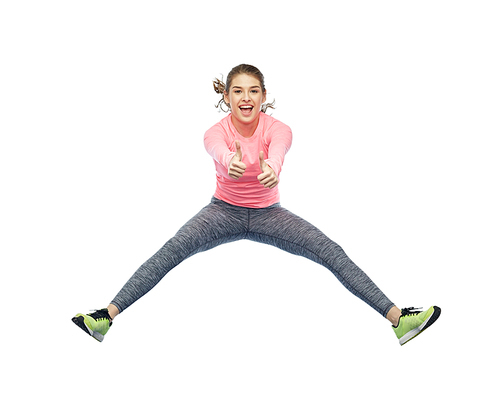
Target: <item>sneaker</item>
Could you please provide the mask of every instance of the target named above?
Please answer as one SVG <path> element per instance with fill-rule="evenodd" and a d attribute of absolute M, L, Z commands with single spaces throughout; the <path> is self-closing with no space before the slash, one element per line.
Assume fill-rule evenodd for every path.
<path fill-rule="evenodd" d="M 440 316 L 441 310 L 438 306 L 434 306 L 425 311 L 420 311 L 413 307 L 402 309 L 402 313 L 397 327 L 393 327 L 395 333 L 399 340 L 400 345 L 403 345 L 418 335 L 433 324 Z"/>
<path fill-rule="evenodd" d="M 109 314 L 107 309 L 102 309 L 100 310 L 96 310 L 95 312 L 88 315 L 82 314 L 78 314 L 74 317 L 72 319 L 73 322 L 88 334 L 100 342 L 103 342 L 104 336 L 108 331 L 112 324 L 112 320 Z"/>

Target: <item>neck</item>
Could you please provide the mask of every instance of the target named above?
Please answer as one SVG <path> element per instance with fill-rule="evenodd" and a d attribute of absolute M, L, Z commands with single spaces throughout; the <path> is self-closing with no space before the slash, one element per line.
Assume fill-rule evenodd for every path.
<path fill-rule="evenodd" d="M 252 123 L 246 124 L 241 122 L 236 119 L 235 119 L 234 115 L 231 116 L 231 120 L 238 133 L 244 137 L 249 138 L 253 135 L 258 126 L 259 122 L 260 114 L 259 115 Z"/>

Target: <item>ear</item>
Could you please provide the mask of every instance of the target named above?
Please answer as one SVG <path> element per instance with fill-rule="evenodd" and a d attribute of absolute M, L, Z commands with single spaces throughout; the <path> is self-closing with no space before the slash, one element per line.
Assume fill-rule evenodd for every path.
<path fill-rule="evenodd" d="M 268 91 L 264 91 L 263 93 L 263 97 L 262 104 L 264 104 L 266 100 L 267 92 Z"/>
<path fill-rule="evenodd" d="M 224 91 L 224 101 L 229 107 L 229 97 L 226 91 Z"/>

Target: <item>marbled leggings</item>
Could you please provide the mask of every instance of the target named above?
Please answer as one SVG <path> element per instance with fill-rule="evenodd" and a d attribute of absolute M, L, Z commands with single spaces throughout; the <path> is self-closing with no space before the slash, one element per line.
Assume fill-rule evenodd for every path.
<path fill-rule="evenodd" d="M 213 197 L 211 202 L 189 221 L 155 254 L 139 268 L 111 302 L 122 312 L 133 303 L 149 291 L 172 269 L 189 257 L 197 253 L 211 249 L 219 245 L 237 240 L 246 239 L 275 246 L 290 253 L 302 256 L 322 265 L 331 271 L 346 288 L 385 317 L 394 305 L 361 269 L 352 262 L 339 245 L 331 240 L 314 226 L 277 204 L 266 208 L 258 209 L 234 206 Z"/>

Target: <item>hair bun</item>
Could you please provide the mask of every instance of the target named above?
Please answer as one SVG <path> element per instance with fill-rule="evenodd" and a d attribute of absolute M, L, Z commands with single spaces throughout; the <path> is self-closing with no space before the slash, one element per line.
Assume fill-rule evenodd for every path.
<path fill-rule="evenodd" d="M 214 89 L 217 94 L 224 94 L 225 89 L 226 87 L 225 83 L 217 78 L 213 80 L 213 85 Z"/>

